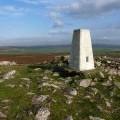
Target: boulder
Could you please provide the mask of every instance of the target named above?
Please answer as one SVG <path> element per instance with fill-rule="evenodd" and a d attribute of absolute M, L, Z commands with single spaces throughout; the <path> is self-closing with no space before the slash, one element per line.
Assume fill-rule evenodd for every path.
<path fill-rule="evenodd" d="M 104 74 L 101 72 L 99 74 L 101 78 L 105 78 Z"/>
<path fill-rule="evenodd" d="M 14 88 L 16 86 L 13 84 L 10 84 L 6 85 L 6 87 Z"/>
<path fill-rule="evenodd" d="M 70 88 L 66 91 L 68 91 L 68 94 L 75 96 L 77 95 L 77 92 L 74 88 Z"/>
<path fill-rule="evenodd" d="M 28 78 L 21 78 L 21 80 L 26 81 L 30 81 L 30 79 Z"/>
<path fill-rule="evenodd" d="M 88 95 L 83 98 L 85 99 L 91 99 L 91 96 Z"/>
<path fill-rule="evenodd" d="M 119 72 L 115 69 L 110 69 L 109 72 L 110 75 L 117 75 L 118 73 Z"/>
<path fill-rule="evenodd" d="M 89 116 L 89 119 L 92 120 L 104 120 L 104 119 L 97 117 Z"/>
<path fill-rule="evenodd" d="M 111 107 L 111 104 L 107 101 L 105 101 L 107 107 Z"/>
<path fill-rule="evenodd" d="M 5 99 L 0 102 L 7 104 L 11 102 L 11 100 L 7 99 Z"/>
<path fill-rule="evenodd" d="M 55 72 L 53 74 L 54 77 L 59 77 L 59 73 Z"/>
<path fill-rule="evenodd" d="M 67 104 L 71 104 L 73 101 L 73 96 L 67 95 L 63 95 L 67 98 L 66 103 Z"/>
<path fill-rule="evenodd" d="M 108 79 L 110 81 L 112 81 L 113 80 L 111 76 L 109 76 Z"/>
<path fill-rule="evenodd" d="M 107 82 L 103 82 L 102 85 L 105 86 L 112 86 L 112 85 L 108 80 Z"/>
<path fill-rule="evenodd" d="M 48 87 L 52 87 L 56 89 L 60 89 L 61 88 L 57 85 L 50 83 L 45 82 L 41 83 L 38 87 L 38 88 L 45 87 L 45 86 Z"/>
<path fill-rule="evenodd" d="M 71 116 L 66 116 L 64 120 L 73 120 L 73 117 Z"/>
<path fill-rule="evenodd" d="M 49 112 L 48 108 L 43 108 L 39 109 L 39 110 L 35 117 L 35 120 L 47 120 L 49 115 L 50 115 L 50 110 Z"/>
<path fill-rule="evenodd" d="M 91 90 L 93 91 L 95 95 L 98 93 L 98 89 L 96 88 L 92 88 Z"/>
<path fill-rule="evenodd" d="M 84 80 L 80 80 L 76 83 L 80 86 L 86 88 L 89 86 L 90 86 L 90 85 L 92 81 L 91 79 L 82 79 Z"/>
<path fill-rule="evenodd" d="M 68 83 L 72 81 L 72 78 L 71 77 L 67 77 L 64 81 L 66 83 Z"/>
<path fill-rule="evenodd" d="M 29 96 L 35 95 L 35 93 L 31 92 L 30 92 L 25 93 Z"/>
<path fill-rule="evenodd" d="M 3 75 L 3 79 L 9 79 L 13 78 L 15 73 L 16 73 L 16 70 L 12 70 Z"/>
<path fill-rule="evenodd" d="M 89 85 L 94 86 L 97 84 L 95 82 L 90 82 L 92 83 Z"/>
<path fill-rule="evenodd" d="M 99 68 L 101 66 L 101 62 L 96 62 L 96 64 Z"/>
<path fill-rule="evenodd" d="M 39 104 L 45 101 L 48 97 L 48 95 L 42 95 L 38 96 L 36 94 L 32 99 L 32 104 Z"/>
<path fill-rule="evenodd" d="M 100 106 L 98 105 L 96 106 L 100 111 L 101 113 L 103 110 L 104 109 Z"/>
<path fill-rule="evenodd" d="M 8 115 L 3 114 L 5 113 L 0 112 L 0 118 L 1 120 L 8 117 L 6 116 Z"/>
<path fill-rule="evenodd" d="M 114 85 L 120 89 L 120 82 L 114 82 Z"/>
<path fill-rule="evenodd" d="M 53 72 L 49 70 L 45 70 L 44 73 L 45 74 L 49 74 Z"/>
<path fill-rule="evenodd" d="M 48 80 L 49 79 L 46 75 L 45 77 L 44 75 L 43 80 Z"/>
<path fill-rule="evenodd" d="M 72 99 L 68 99 L 66 102 L 68 104 L 70 104 L 74 101 Z"/>
<path fill-rule="evenodd" d="M 107 63 L 110 64 L 112 62 L 108 60 L 107 59 Z"/>
<path fill-rule="evenodd" d="M 41 71 L 43 69 L 39 68 L 35 68 L 34 71 Z"/>

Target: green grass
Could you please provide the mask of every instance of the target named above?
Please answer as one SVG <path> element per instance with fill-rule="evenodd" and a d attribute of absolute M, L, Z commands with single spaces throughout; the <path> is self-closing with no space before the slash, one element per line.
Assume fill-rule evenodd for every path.
<path fill-rule="evenodd" d="M 35 65 L 21 65 L 5 67 L 0 67 L 0 72 L 2 73 L 15 69 L 17 72 L 15 76 L 15 78 L 7 80 L 3 81 L 5 82 L 0 83 L 0 108 L 3 112 L 7 112 L 7 120 L 34 120 L 35 118 L 35 114 L 37 113 L 38 109 L 42 107 L 48 107 L 51 113 L 49 120 L 60 120 L 64 119 L 66 115 L 72 115 L 74 119 L 75 120 L 89 120 L 89 116 L 94 116 L 98 117 L 103 118 L 106 120 L 119 120 L 120 116 L 120 89 L 114 86 L 113 87 L 107 87 L 102 85 L 102 82 L 108 79 L 108 74 L 106 73 L 104 79 L 100 78 L 100 77 L 99 73 L 100 69 L 95 72 L 91 72 L 90 74 L 87 73 L 74 75 L 70 78 L 72 78 L 72 82 L 65 84 L 67 83 L 61 82 L 59 78 L 68 79 L 66 78 L 70 75 L 64 71 L 63 70 L 63 69 L 59 67 L 55 64 L 39 64 Z M 52 81 L 48 80 L 45 81 L 47 82 L 51 82 L 55 85 L 55 82 L 60 82 L 62 85 L 61 89 L 59 90 L 54 91 L 54 88 L 50 87 L 48 87 L 38 88 L 38 82 L 41 82 L 45 70 L 49 70 L 60 71 L 61 73 L 59 77 L 54 77 L 53 78 L 52 73 L 48 73 L 48 78 L 50 78 L 54 79 Z M 32 92 L 36 94 L 37 95 L 49 95 L 49 98 L 43 103 L 37 106 L 32 105 L 31 102 L 32 97 L 31 97 L 25 94 L 28 92 Z M 93 87 L 84 88 L 80 87 L 78 87 L 75 81 L 79 80 L 84 78 L 92 78 L 90 79 L 98 78 L 97 84 Z M 77 90 L 78 94 L 77 96 L 73 97 L 73 102 L 69 106 L 66 102 L 67 98 L 65 96 L 66 92 L 69 87 L 73 87 Z M 29 88 L 25 86 L 22 88 L 18 86 L 24 81 L 20 79 L 22 78 L 30 78 L 31 80 L 30 86 Z M 106 99 L 114 101 L 111 103 L 112 107 L 110 108 L 106 106 L 105 101 L 103 97 L 102 96 L 106 97 L 105 98 Z M 99 92 L 95 95 L 92 94 L 94 93 L 92 89 L 93 88 L 97 88 Z M 9 103 L 5 103 L 3 104 L 1 101 L 7 99 L 11 100 L 11 102 Z M 120 82 L 120 77 L 115 75 L 114 80 L 115 81 Z M 12 88 L 5 86 L 9 84 L 15 84 L 15 88 Z M 39 67 L 43 69 L 39 71 L 34 71 L 34 69 Z M 3 110 L 3 106 L 9 106 L 8 110 Z M 111 92 L 114 92 L 115 95 L 112 98 L 110 95 Z M 100 111 L 97 106 L 101 106 L 103 110 L 104 111 Z M 33 115 L 29 115 L 29 111 L 33 111 Z M 92 99 L 85 98 L 85 96 L 90 96 L 91 98 Z M 65 73 L 64 77 L 63 73 Z"/>

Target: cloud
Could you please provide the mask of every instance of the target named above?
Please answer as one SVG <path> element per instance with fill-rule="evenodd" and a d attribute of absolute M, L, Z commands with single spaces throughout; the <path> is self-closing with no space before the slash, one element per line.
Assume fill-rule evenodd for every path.
<path fill-rule="evenodd" d="M 55 12 L 50 12 L 49 15 L 50 16 L 54 18 L 55 19 L 61 18 L 60 17 L 60 13 L 58 12 L 53 11 Z"/>
<path fill-rule="evenodd" d="M 48 1 L 50 0 L 17 0 L 15 1 L 23 2 L 27 4 L 31 4 L 35 5 L 39 4 L 44 3 L 46 4 L 47 2 L 47 4 L 52 2 Z"/>
<path fill-rule="evenodd" d="M 60 35 L 65 36 L 72 36 L 72 31 L 66 30 L 53 29 L 49 31 L 49 34 L 52 35 L 59 35 L 62 36 Z"/>
<path fill-rule="evenodd" d="M 53 28 L 62 28 L 64 25 L 63 21 L 61 20 L 61 16 L 59 12 L 55 12 L 53 11 L 49 13 L 49 15 L 53 20 Z"/>
<path fill-rule="evenodd" d="M 63 21 L 59 20 L 61 19 L 56 19 L 53 24 L 53 28 L 62 28 L 64 25 Z"/>
<path fill-rule="evenodd" d="M 61 12 L 61 14 L 65 14 L 71 16 L 69 17 L 82 18 L 91 18 L 101 16 L 107 14 L 105 13 L 110 13 L 117 10 L 120 10 L 120 0 L 75 0 L 73 1 L 72 1 L 66 4 L 62 4 L 58 5 L 49 6 L 48 9 L 53 9 L 53 10 Z"/>
<path fill-rule="evenodd" d="M 0 6 L 0 15 L 5 16 L 20 16 L 25 14 L 28 10 L 23 8 L 16 8 L 15 6 L 9 5 L 5 5 L 7 6 Z"/>
<path fill-rule="evenodd" d="M 66 17 L 67 19 L 72 18 L 74 20 L 84 19 L 88 20 L 86 19 L 91 19 L 99 17 L 105 17 L 108 13 L 108 15 L 116 11 L 120 10 L 120 1 L 118 0 L 74 0 L 64 1 L 60 0 L 63 2 L 58 1 L 60 2 L 56 3 L 58 2 L 54 2 L 54 4 L 47 5 L 46 8 L 47 9 L 49 10 L 47 11 L 52 11 L 49 14 L 49 15 L 53 20 L 53 28 L 62 28 L 66 26 L 64 25 L 68 25 L 68 20 L 66 23 L 65 19 L 66 21 Z"/>

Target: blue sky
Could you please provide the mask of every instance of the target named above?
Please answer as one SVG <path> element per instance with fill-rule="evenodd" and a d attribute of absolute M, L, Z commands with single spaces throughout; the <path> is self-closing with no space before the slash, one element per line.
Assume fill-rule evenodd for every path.
<path fill-rule="evenodd" d="M 0 46 L 19 45 L 19 46 L 26 45 L 45 45 L 66 44 L 70 44 L 72 39 L 72 33 L 74 29 L 82 28 L 86 28 L 91 30 L 91 33 L 93 44 L 115 44 L 120 45 L 120 0 L 0 0 Z"/>

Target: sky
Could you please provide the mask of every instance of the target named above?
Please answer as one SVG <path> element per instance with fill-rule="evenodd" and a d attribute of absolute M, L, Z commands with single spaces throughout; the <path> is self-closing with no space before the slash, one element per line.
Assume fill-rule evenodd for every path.
<path fill-rule="evenodd" d="M 52 45 L 71 44 L 73 32 L 74 29 L 90 29 L 93 44 L 111 44 L 120 45 L 120 0 L 0 0 L 0 46 L 27 46 Z"/>

